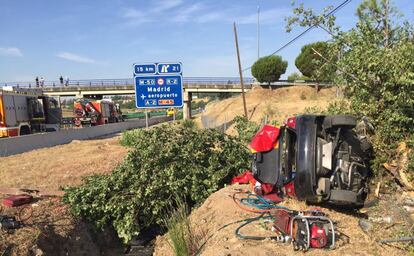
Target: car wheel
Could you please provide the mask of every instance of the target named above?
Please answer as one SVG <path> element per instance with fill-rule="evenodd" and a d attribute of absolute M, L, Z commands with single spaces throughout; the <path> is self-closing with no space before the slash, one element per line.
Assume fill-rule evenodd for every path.
<path fill-rule="evenodd" d="M 329 129 L 334 127 L 343 126 L 350 128 L 354 128 L 356 126 L 357 122 L 357 121 L 356 117 L 349 115 L 334 115 L 325 117 L 323 122 L 323 126 L 325 129 Z"/>

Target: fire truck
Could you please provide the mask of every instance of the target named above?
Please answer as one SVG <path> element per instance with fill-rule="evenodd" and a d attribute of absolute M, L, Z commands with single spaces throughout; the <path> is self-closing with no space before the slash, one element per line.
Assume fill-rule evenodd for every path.
<path fill-rule="evenodd" d="M 74 122 L 75 126 L 93 126 L 119 122 L 123 121 L 122 113 L 118 104 L 114 104 L 112 101 L 106 100 L 96 100 L 96 101 L 84 98 L 79 99 L 75 100 L 74 105 Z"/>
<path fill-rule="evenodd" d="M 54 98 L 43 95 L 41 90 L 17 88 L 11 87 L 4 87 L 0 89 L 0 137 L 8 137 L 31 134 L 38 132 L 57 131 L 60 129 L 60 125 L 62 114 L 59 102 Z"/>

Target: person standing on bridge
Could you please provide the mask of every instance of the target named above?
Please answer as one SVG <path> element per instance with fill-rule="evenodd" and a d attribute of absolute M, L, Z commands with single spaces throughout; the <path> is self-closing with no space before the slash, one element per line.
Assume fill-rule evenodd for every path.
<path fill-rule="evenodd" d="M 42 87 L 43 89 L 44 85 L 44 79 L 42 76 L 40 79 L 40 87 Z"/>
<path fill-rule="evenodd" d="M 36 82 L 36 87 L 39 87 L 39 79 L 37 75 L 35 80 Z"/>
<path fill-rule="evenodd" d="M 61 75 L 59 79 L 60 81 L 60 85 L 63 86 L 64 80 L 62 76 Z"/>
<path fill-rule="evenodd" d="M 65 86 L 68 86 L 69 84 L 69 78 L 67 75 L 65 78 Z"/>

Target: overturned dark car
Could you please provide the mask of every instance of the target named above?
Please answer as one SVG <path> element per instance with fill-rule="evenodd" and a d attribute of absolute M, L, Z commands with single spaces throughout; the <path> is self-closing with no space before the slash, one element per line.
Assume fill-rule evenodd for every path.
<path fill-rule="evenodd" d="M 372 156 L 372 147 L 365 134 L 356 132 L 357 121 L 355 117 L 347 115 L 335 115 L 331 116 L 317 115 L 301 115 L 294 117 L 288 118 L 282 127 L 265 126 L 253 139 L 251 146 L 253 150 L 253 160 L 252 169 L 254 178 L 260 182 L 270 184 L 277 188 L 280 193 L 285 196 L 292 196 L 313 203 L 328 203 L 333 205 L 359 208 L 363 206 L 368 194 L 368 181 L 371 174 L 369 162 Z M 271 148 L 264 146 L 267 140 L 273 140 Z"/>

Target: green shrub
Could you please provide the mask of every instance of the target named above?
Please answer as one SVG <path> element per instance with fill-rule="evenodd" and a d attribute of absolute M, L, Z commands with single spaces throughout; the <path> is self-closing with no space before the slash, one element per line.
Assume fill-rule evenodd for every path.
<path fill-rule="evenodd" d="M 287 61 L 285 61 L 279 56 L 268 56 L 261 58 L 254 63 L 251 70 L 252 70 L 252 74 L 259 82 L 264 83 L 269 83 L 277 81 L 280 77 L 280 76 L 286 72 L 287 65 L 288 65 Z"/>
<path fill-rule="evenodd" d="M 326 112 L 327 114 L 336 115 L 344 115 L 348 114 L 350 115 L 354 115 L 358 116 L 358 113 L 354 112 L 350 107 L 350 105 L 348 101 L 344 100 L 336 100 L 338 101 L 331 102 L 328 106 Z"/>
<path fill-rule="evenodd" d="M 255 134 L 259 131 L 260 127 L 260 125 L 259 125 L 254 122 L 250 121 L 246 118 L 242 116 L 238 116 L 233 120 L 235 124 L 235 128 L 238 133 L 239 139 L 244 143 L 250 143 L 251 140 Z"/>
<path fill-rule="evenodd" d="M 201 203 L 213 192 L 221 188 L 229 182 L 231 178 L 249 167 L 249 154 L 247 148 L 236 138 L 227 136 L 214 129 L 199 130 L 187 124 L 170 124 L 154 127 L 150 129 L 138 129 L 124 133 L 121 141 L 122 145 L 130 147 L 130 151 L 123 162 L 109 175 L 94 175 L 84 178 L 84 185 L 65 189 L 64 201 L 70 205 L 71 210 L 76 216 L 80 216 L 93 223 L 100 229 L 111 224 L 124 242 L 129 241 L 134 235 L 138 235 L 141 230 L 156 224 L 161 224 L 164 216 L 166 207 L 174 206 L 177 196 L 186 201 L 190 206 Z"/>

